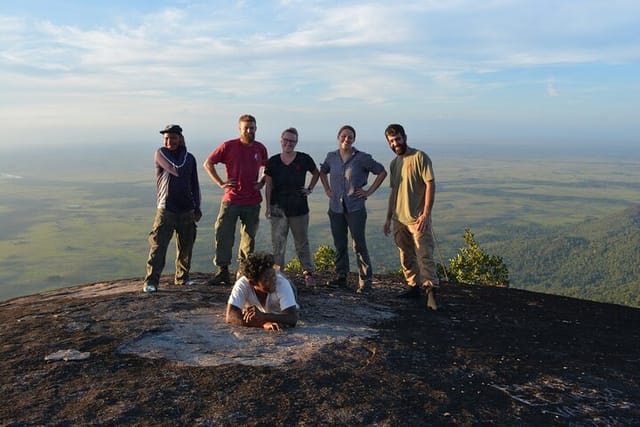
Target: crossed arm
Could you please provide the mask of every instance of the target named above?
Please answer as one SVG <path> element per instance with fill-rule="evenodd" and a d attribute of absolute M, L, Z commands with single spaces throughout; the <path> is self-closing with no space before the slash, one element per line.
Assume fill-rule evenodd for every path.
<path fill-rule="evenodd" d="M 288 326 L 292 327 L 295 326 L 298 320 L 298 311 L 296 307 L 292 306 L 286 309 L 281 313 L 265 313 L 258 310 L 255 306 L 251 306 L 243 310 L 231 304 L 227 304 L 226 317 L 226 322 L 233 325 L 237 326 L 260 327 L 267 330 L 280 330 L 284 327 Z"/>

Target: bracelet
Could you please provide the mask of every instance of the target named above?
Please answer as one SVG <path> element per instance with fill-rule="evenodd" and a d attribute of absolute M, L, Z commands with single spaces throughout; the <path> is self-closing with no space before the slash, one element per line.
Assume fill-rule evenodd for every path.
<path fill-rule="evenodd" d="M 309 193 L 312 193 L 313 189 L 310 187 L 308 187 L 307 190 Z"/>

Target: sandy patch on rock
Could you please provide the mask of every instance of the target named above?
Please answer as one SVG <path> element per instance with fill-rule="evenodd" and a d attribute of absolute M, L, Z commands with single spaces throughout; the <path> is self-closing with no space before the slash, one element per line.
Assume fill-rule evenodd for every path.
<path fill-rule="evenodd" d="M 216 303 L 206 308 L 169 313 L 165 316 L 165 323 L 159 326 L 158 330 L 148 332 L 133 341 L 123 344 L 119 349 L 120 353 L 135 354 L 149 358 L 163 358 L 188 366 L 215 366 L 225 364 L 241 364 L 257 366 L 276 366 L 307 359 L 326 345 L 354 338 L 359 339 L 376 334 L 375 323 L 393 316 L 388 308 L 346 293 L 332 293 L 307 296 L 301 306 L 301 319 L 296 327 L 280 332 L 271 332 L 256 328 L 236 327 L 224 323 L 225 304 Z"/>

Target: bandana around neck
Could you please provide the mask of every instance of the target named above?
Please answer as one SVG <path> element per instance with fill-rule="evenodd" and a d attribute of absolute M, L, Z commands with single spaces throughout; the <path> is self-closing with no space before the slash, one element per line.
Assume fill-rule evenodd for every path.
<path fill-rule="evenodd" d="M 168 163 L 176 169 L 176 170 L 181 168 L 185 165 L 187 158 L 187 151 L 185 147 L 180 147 L 177 151 L 172 151 L 165 147 L 160 147 L 160 153 Z"/>

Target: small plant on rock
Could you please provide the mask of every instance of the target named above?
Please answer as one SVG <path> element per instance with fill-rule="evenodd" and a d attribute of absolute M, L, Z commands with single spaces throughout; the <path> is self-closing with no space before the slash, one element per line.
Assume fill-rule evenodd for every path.
<path fill-rule="evenodd" d="M 336 254 L 335 250 L 328 246 L 324 245 L 320 245 L 316 251 L 313 256 L 316 270 L 321 271 L 335 271 Z"/>
<path fill-rule="evenodd" d="M 507 287 L 509 283 L 509 273 L 507 268 L 500 256 L 486 254 L 482 248 L 476 243 L 473 233 L 469 229 L 465 229 L 464 239 L 467 247 L 461 248 L 458 254 L 453 258 L 449 260 L 449 269 L 451 276 L 455 278 L 459 283 L 474 284 L 489 286 L 494 286 Z"/>
<path fill-rule="evenodd" d="M 285 272 L 296 273 L 302 273 L 303 269 L 301 263 L 297 257 L 294 257 L 284 268 Z"/>

